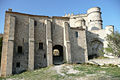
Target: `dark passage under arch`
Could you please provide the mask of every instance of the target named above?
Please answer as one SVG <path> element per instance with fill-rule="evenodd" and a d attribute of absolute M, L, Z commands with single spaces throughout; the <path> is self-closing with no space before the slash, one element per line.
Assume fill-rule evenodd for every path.
<path fill-rule="evenodd" d="M 88 59 L 91 59 L 96 58 L 102 55 L 101 54 L 100 52 L 104 51 L 103 50 L 103 43 L 100 41 L 96 39 L 96 40 L 91 41 L 91 50 L 92 52 L 91 53 L 93 54 L 89 55 L 88 54 Z"/>
<path fill-rule="evenodd" d="M 59 45 L 55 45 L 53 48 L 53 63 L 54 65 L 58 65 L 63 63 L 63 46 Z"/>

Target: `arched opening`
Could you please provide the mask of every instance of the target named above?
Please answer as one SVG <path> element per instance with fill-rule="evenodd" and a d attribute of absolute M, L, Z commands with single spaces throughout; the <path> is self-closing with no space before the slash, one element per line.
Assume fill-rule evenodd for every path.
<path fill-rule="evenodd" d="M 58 65 L 58 64 L 62 64 L 63 62 L 63 46 L 59 45 L 55 45 L 53 48 L 53 64 Z"/>
<path fill-rule="evenodd" d="M 99 52 L 103 51 L 103 43 L 101 41 L 97 40 L 93 40 L 92 42 L 91 40 L 91 53 L 93 53 L 89 55 L 88 58 L 89 59 L 97 58 L 97 57 L 101 56 L 101 53 Z"/>

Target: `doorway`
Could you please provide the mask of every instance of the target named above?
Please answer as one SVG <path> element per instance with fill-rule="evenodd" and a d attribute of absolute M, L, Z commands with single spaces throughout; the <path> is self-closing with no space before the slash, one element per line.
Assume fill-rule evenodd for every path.
<path fill-rule="evenodd" d="M 55 45 L 53 48 L 53 64 L 56 65 L 63 64 L 63 46 L 59 45 Z"/>

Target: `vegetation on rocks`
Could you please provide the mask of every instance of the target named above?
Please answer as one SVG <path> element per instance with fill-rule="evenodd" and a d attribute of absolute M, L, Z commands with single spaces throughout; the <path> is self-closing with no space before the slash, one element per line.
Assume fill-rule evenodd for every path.
<path fill-rule="evenodd" d="M 107 53 L 111 53 L 119 57 L 120 55 L 120 33 L 117 31 L 109 35 L 107 35 L 107 38 L 106 38 L 108 42 L 108 46 L 109 47 L 105 48 L 105 50 Z"/>

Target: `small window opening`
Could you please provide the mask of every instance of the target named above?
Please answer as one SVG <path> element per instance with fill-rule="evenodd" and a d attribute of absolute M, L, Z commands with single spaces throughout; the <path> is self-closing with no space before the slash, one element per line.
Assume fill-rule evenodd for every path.
<path fill-rule="evenodd" d="M 18 53 L 22 53 L 22 46 L 18 46 Z"/>
<path fill-rule="evenodd" d="M 39 43 L 39 49 L 43 49 L 43 43 Z"/>
<path fill-rule="evenodd" d="M 46 58 L 46 54 L 44 54 L 44 58 Z"/>
<path fill-rule="evenodd" d="M 76 37 L 78 37 L 78 32 L 75 32 Z"/>
<path fill-rule="evenodd" d="M 34 21 L 34 26 L 37 26 L 37 21 Z"/>
<path fill-rule="evenodd" d="M 16 65 L 17 68 L 20 68 L 20 62 L 17 62 Z"/>

